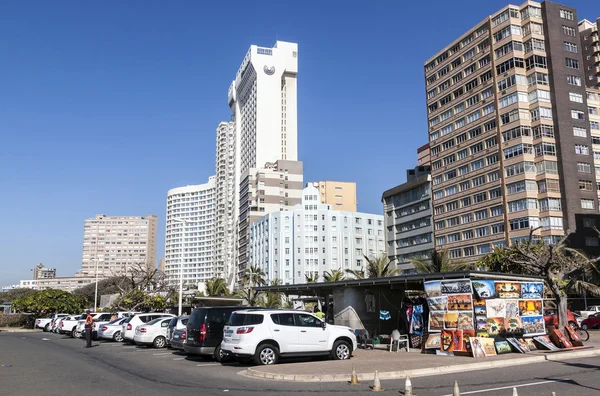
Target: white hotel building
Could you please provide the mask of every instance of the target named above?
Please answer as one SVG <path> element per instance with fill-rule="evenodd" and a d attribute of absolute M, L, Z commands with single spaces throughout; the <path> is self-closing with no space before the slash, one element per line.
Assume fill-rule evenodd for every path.
<path fill-rule="evenodd" d="M 249 265 L 257 265 L 265 272 L 267 280 L 281 279 L 284 284 L 293 284 L 306 283 L 305 274 L 318 274 L 321 281 L 325 271 L 353 269 L 359 270 L 366 265 L 364 257 L 378 256 L 385 251 L 385 242 L 383 216 L 363 213 L 338 211 L 331 210 L 331 205 L 320 203 L 319 190 L 311 185 L 303 190 L 302 204 L 290 211 L 280 211 L 268 214 L 250 225 Z"/>
<path fill-rule="evenodd" d="M 215 177 L 211 176 L 208 183 L 175 188 L 168 191 L 167 201 L 165 247 L 165 272 L 171 284 L 178 284 L 180 275 L 181 258 L 183 248 L 183 280 L 185 285 L 196 288 L 202 283 L 216 275 L 215 258 Z M 184 220 L 184 223 L 175 220 Z"/>

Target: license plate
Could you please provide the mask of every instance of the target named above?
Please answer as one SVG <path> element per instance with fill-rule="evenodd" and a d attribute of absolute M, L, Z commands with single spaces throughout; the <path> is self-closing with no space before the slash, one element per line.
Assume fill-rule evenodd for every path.
<path fill-rule="evenodd" d="M 188 335 L 187 340 L 193 341 L 193 336 L 189 336 Z"/>
<path fill-rule="evenodd" d="M 179 339 L 179 335 L 174 335 L 173 338 L 175 339 Z"/>
<path fill-rule="evenodd" d="M 233 330 L 232 329 L 230 330 L 225 330 L 224 334 L 226 335 L 230 335 L 233 334 Z"/>

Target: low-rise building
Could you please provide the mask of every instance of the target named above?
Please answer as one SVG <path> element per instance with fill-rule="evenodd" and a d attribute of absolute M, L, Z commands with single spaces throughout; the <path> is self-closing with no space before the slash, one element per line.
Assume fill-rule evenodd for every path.
<path fill-rule="evenodd" d="M 312 185 L 319 190 L 319 198 L 321 203 L 329 204 L 333 210 L 337 210 L 351 212 L 357 212 L 356 183 L 352 182 L 324 181 L 317 182 L 307 183 Z"/>
<path fill-rule="evenodd" d="M 21 280 L 19 286 L 21 288 L 28 288 L 36 290 L 55 289 L 71 292 L 74 290 L 95 282 L 97 280 L 93 277 L 85 277 L 77 276 L 75 277 L 59 277 L 44 279 Z M 101 276 L 99 280 L 103 279 Z"/>

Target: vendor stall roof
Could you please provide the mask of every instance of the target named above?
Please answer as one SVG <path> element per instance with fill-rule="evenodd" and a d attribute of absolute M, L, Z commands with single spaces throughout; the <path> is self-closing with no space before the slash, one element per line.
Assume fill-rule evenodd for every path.
<path fill-rule="evenodd" d="M 265 291 L 282 292 L 288 294 L 299 294 L 306 295 L 306 291 L 324 291 L 342 287 L 362 287 L 392 285 L 404 285 L 421 288 L 424 281 L 432 280 L 453 279 L 499 279 L 513 281 L 541 281 L 541 277 L 526 275 L 518 275 L 501 273 L 478 271 L 466 271 L 462 272 L 452 272 L 430 273 L 403 275 L 391 277 L 354 279 L 340 281 L 284 285 L 255 287 L 254 290 L 259 291 Z"/>

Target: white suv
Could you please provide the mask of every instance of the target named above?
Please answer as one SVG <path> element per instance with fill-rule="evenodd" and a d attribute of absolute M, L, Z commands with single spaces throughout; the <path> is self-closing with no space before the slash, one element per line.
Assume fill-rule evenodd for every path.
<path fill-rule="evenodd" d="M 232 313 L 225 328 L 221 348 L 224 352 L 244 360 L 253 359 L 256 364 L 263 365 L 275 364 L 280 357 L 329 355 L 335 360 L 348 360 L 357 346 L 355 334 L 350 328 L 344 326 L 330 325 L 310 313 L 288 310 L 239 310 Z"/>

